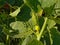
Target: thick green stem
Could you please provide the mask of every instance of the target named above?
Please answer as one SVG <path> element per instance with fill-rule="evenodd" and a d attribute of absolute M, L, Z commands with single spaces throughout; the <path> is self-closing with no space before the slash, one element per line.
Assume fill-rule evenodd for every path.
<path fill-rule="evenodd" d="M 47 21 L 47 17 L 46 16 L 45 21 L 40 32 L 39 36 L 37 38 L 38 42 L 40 40 L 44 30 L 46 26 Z"/>

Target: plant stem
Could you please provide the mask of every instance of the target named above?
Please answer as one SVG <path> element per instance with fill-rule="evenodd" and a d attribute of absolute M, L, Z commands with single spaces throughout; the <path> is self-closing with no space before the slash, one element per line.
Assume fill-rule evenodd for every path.
<path fill-rule="evenodd" d="M 9 39 L 9 35 L 7 35 L 6 40 L 6 45 L 10 45 Z"/>
<path fill-rule="evenodd" d="M 8 42 L 9 36 L 9 35 L 7 35 L 6 39 Z"/>
<path fill-rule="evenodd" d="M 53 42 L 50 31 L 47 27 L 47 29 L 49 34 L 50 40 L 50 44 L 52 45 L 53 43 Z"/>
<path fill-rule="evenodd" d="M 46 26 L 47 21 L 47 17 L 45 17 L 45 21 L 40 32 L 38 37 L 37 38 L 38 42 L 40 40 L 44 30 Z"/>

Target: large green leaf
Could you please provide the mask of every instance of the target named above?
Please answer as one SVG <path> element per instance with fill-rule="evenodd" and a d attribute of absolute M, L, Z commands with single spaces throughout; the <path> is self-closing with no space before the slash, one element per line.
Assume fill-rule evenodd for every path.
<path fill-rule="evenodd" d="M 17 15 L 17 20 L 25 22 L 29 20 L 31 17 L 30 13 L 31 11 L 29 7 L 25 5 L 21 8 L 21 12 Z"/>
<path fill-rule="evenodd" d="M 60 33 L 56 28 L 52 28 L 50 31 L 53 41 L 53 45 L 60 45 Z"/>
<path fill-rule="evenodd" d="M 39 0 L 39 1 L 41 4 L 42 8 L 49 7 L 53 5 L 55 3 L 56 3 L 57 0 Z"/>
<path fill-rule="evenodd" d="M 13 22 L 9 25 L 13 28 L 12 29 L 20 31 L 19 32 L 19 33 L 13 36 L 13 38 L 19 38 L 26 37 L 32 34 L 33 32 L 30 27 L 27 27 L 26 24 L 22 23 L 24 22 L 17 21 L 15 22 Z"/>

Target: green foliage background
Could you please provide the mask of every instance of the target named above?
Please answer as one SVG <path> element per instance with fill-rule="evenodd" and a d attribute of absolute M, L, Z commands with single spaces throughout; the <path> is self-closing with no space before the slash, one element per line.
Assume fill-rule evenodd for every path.
<path fill-rule="evenodd" d="M 60 45 L 60 0 L 0 0 L 0 45 Z"/>

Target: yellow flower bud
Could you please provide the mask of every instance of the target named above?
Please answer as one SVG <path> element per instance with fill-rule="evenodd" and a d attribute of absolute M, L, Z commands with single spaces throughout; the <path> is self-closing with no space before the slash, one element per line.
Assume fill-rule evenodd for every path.
<path fill-rule="evenodd" d="M 40 29 L 40 28 L 37 24 L 35 27 L 35 30 L 39 31 Z"/>
<path fill-rule="evenodd" d="M 38 37 L 39 36 L 39 32 L 40 28 L 37 24 L 35 27 L 36 33 L 35 31 L 35 35 Z"/>

